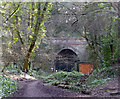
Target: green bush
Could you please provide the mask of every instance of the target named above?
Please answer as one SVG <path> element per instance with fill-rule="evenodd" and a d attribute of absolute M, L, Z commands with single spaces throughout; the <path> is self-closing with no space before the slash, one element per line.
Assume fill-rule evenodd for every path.
<path fill-rule="evenodd" d="M 2 75 L 0 75 L 0 97 L 7 97 L 8 95 L 12 93 L 16 90 L 17 90 L 18 86 L 17 81 L 13 79 L 6 77 Z"/>
<path fill-rule="evenodd" d="M 44 77 L 45 82 L 47 83 L 57 81 L 61 81 L 62 82 L 64 81 L 73 82 L 78 80 L 83 76 L 85 75 L 79 72 L 75 72 L 77 71 L 70 72 L 60 71 L 61 72 L 57 72 L 50 75 L 46 77 Z"/>
<path fill-rule="evenodd" d="M 70 72 L 60 71 L 55 73 L 54 73 L 46 77 L 44 77 L 45 84 L 46 83 L 50 83 L 51 85 L 55 85 L 56 86 L 60 84 L 65 85 L 67 85 L 65 84 L 72 86 L 70 85 L 75 85 L 76 82 L 80 82 L 78 81 L 80 80 L 82 76 L 83 76 L 85 75 L 79 72 L 74 71 Z M 72 89 L 74 89 L 73 87 Z"/>
<path fill-rule="evenodd" d="M 42 78 L 44 76 L 48 75 L 48 73 L 40 69 L 38 70 L 30 69 L 27 73 L 27 74 L 36 78 Z M 19 68 L 19 66 L 12 65 L 14 66 L 9 65 L 5 70 L 5 72 L 8 71 L 10 73 L 18 75 L 22 74 L 23 75 L 24 74 L 22 70 Z"/>
<path fill-rule="evenodd" d="M 47 75 L 48 75 L 48 73 L 40 69 L 38 71 L 36 70 L 29 70 L 29 72 L 27 74 L 36 78 L 42 78 Z"/>
<path fill-rule="evenodd" d="M 63 88 L 72 90 L 73 91 L 77 91 L 82 89 L 81 86 L 82 88 L 80 80 L 83 76 L 84 78 L 84 74 L 83 74 L 79 72 L 74 71 L 70 72 L 60 71 L 58 72 L 57 72 L 45 77 L 44 78 L 45 83 L 49 83 L 49 84 Z"/>
<path fill-rule="evenodd" d="M 86 80 L 85 84 L 82 86 L 85 86 L 86 89 L 91 89 L 96 87 L 100 87 L 99 86 L 104 84 L 112 78 L 110 77 L 114 77 L 114 75 L 111 76 L 112 70 L 110 73 L 110 69 L 106 67 L 96 70 L 95 69 L 91 75 L 89 75 L 89 76 Z M 113 69 L 113 71 L 114 71 L 114 70 Z"/>
<path fill-rule="evenodd" d="M 6 67 L 4 72 L 9 71 L 10 73 L 17 74 L 21 74 L 22 72 L 22 70 L 18 67 L 20 66 L 14 65 L 9 65 L 7 68 Z"/>

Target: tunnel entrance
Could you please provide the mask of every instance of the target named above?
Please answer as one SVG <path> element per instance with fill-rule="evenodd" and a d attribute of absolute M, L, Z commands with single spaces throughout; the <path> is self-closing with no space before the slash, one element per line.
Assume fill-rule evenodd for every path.
<path fill-rule="evenodd" d="M 56 57 L 55 68 L 57 70 L 61 70 L 69 72 L 73 70 L 77 70 L 78 72 L 77 67 L 78 57 L 76 53 L 70 49 L 62 49 L 64 50 L 60 51 Z"/>

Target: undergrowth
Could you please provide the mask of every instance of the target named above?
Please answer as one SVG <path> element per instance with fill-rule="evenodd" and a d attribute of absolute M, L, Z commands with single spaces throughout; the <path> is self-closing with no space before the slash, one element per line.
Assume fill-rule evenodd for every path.
<path fill-rule="evenodd" d="M 42 76 L 47 76 L 48 74 L 48 73 L 40 69 L 38 70 L 31 69 L 26 73 L 29 75 L 38 79 L 44 77 Z M 11 73 L 17 75 L 24 75 L 24 72 L 17 66 L 13 66 L 9 65 L 5 70 L 5 74 L 9 73 L 7 74 Z"/>
<path fill-rule="evenodd" d="M 34 70 L 29 70 L 29 72 L 27 74 L 34 77 L 38 79 L 45 77 L 43 76 L 47 76 L 50 75 L 46 72 L 40 69 L 38 71 Z"/>
<path fill-rule="evenodd" d="M 18 86 L 17 81 L 15 80 L 2 75 L 0 75 L 0 98 L 5 97 L 6 97 L 12 93 L 17 90 Z"/>
<path fill-rule="evenodd" d="M 69 89 L 73 91 L 83 90 L 84 89 L 88 90 L 92 90 L 92 89 L 100 86 L 106 83 L 112 78 L 117 76 L 117 69 L 111 69 L 107 67 L 106 67 L 96 70 L 93 71 L 92 74 L 90 74 L 86 79 L 86 75 L 79 72 L 74 71 L 70 72 L 61 71 L 50 74 L 49 74 L 46 72 L 40 69 L 38 70 L 29 70 L 29 72 L 27 74 L 36 78 L 43 78 L 45 83 L 49 83 L 48 84 L 60 87 L 67 89 Z M 22 74 L 23 72 L 17 67 L 10 66 L 6 68 L 6 71 L 13 72 L 15 74 Z"/>
<path fill-rule="evenodd" d="M 75 71 L 71 72 L 59 71 L 61 72 L 57 72 L 50 75 L 44 78 L 44 79 L 46 83 L 53 82 L 54 80 L 61 81 L 67 81 L 71 83 L 72 83 L 80 79 L 80 77 L 84 76 L 84 74 L 80 73 Z"/>
<path fill-rule="evenodd" d="M 88 90 L 92 90 L 92 89 L 100 86 L 106 83 L 113 78 L 117 76 L 117 69 L 110 69 L 106 67 L 96 70 L 93 71 L 92 74 L 90 74 L 86 79 L 86 75 L 83 74 L 79 72 L 74 71 L 70 72 L 61 71 L 59 72 L 54 73 L 48 76 L 44 77 L 44 82 L 46 83 L 50 83 L 48 84 L 60 87 L 67 89 L 74 90 L 72 91 L 85 90 L 83 89 Z"/>
<path fill-rule="evenodd" d="M 45 77 L 44 76 L 44 81 L 45 83 L 49 83 L 49 84 L 53 85 L 67 89 L 72 89 L 70 90 L 76 91 L 80 89 L 81 89 L 81 83 L 80 82 L 81 78 L 85 77 L 83 76 L 85 75 L 79 72 L 74 71 L 70 72 L 60 71 L 61 72 L 57 72 Z"/>
<path fill-rule="evenodd" d="M 100 86 L 106 83 L 113 78 L 117 77 L 118 73 L 118 70 L 117 69 L 107 68 L 109 67 L 105 67 L 97 70 L 94 70 L 90 76 L 89 74 L 89 76 L 86 80 L 86 81 L 83 86 L 84 86 L 84 88 L 91 90 L 92 89 Z"/>
<path fill-rule="evenodd" d="M 0 75 L 0 98 L 9 96 L 11 94 L 17 90 L 18 86 L 17 80 L 15 80 L 11 78 L 4 76 L 7 75 L 7 76 L 12 75 L 16 76 L 15 75 L 17 76 L 19 75 L 23 75 L 25 74 L 21 71 L 23 70 L 20 70 L 20 68 L 16 66 L 12 66 L 10 65 L 4 70 L 4 74 L 3 72 L 4 75 Z M 27 74 L 36 78 L 42 78 L 43 75 L 45 75 L 45 72 L 41 70 L 38 71 L 34 70 L 29 70 L 29 72 Z"/>

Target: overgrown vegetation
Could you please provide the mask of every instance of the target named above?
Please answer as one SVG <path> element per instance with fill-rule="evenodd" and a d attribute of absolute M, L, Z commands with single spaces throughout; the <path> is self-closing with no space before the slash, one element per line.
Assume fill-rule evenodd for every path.
<path fill-rule="evenodd" d="M 42 78 L 44 79 L 44 83 L 60 87 L 66 89 L 68 89 L 74 91 L 88 90 L 92 90 L 92 89 L 100 86 L 106 83 L 108 83 L 106 82 L 112 79 L 110 78 L 116 77 L 118 74 L 117 67 L 116 69 L 112 69 L 105 67 L 97 70 L 95 70 L 88 76 L 79 72 L 74 71 L 70 72 L 68 72 L 62 71 L 53 73 L 49 75 L 49 74 L 45 72 L 40 69 L 30 70 L 27 74 L 36 78 Z M 0 88 L 2 93 L 0 95 L 1 97 L 5 97 L 12 93 L 18 88 L 17 81 L 12 79 L 5 76 L 3 76 L 1 75 L 0 77 L 1 81 L 0 79 L 1 83 L 0 81 L 1 86 Z M 5 70 L 5 74 L 19 75 L 23 74 L 22 70 L 21 70 L 16 66 L 8 66 Z"/>
<path fill-rule="evenodd" d="M 3 75 L 0 75 L 0 97 L 6 97 L 15 92 L 18 88 L 18 81 L 16 81 L 22 78 L 25 78 L 24 77 L 24 72 L 22 72 L 18 66 L 13 66 L 9 65 L 9 66 L 6 67 L 8 68 L 5 68 Z M 43 78 L 41 77 L 45 76 L 49 74 L 43 71 L 44 70 L 39 69 L 39 71 L 35 70 L 30 70 L 27 74 L 31 76 L 32 77 L 39 78 Z M 16 78 L 17 79 L 12 79 L 12 78 Z M 20 78 L 18 77 L 22 77 Z"/>
<path fill-rule="evenodd" d="M 89 89 L 89 90 L 100 86 L 101 85 L 105 84 L 107 81 L 111 80 L 111 78 L 114 78 L 118 76 L 118 69 L 117 68 L 113 69 L 111 68 L 106 67 L 96 70 L 95 69 L 91 75 L 89 75 L 89 76 L 86 80 L 86 81 L 83 86 L 85 87 L 83 88 Z"/>
<path fill-rule="evenodd" d="M 15 91 L 17 90 L 18 86 L 18 84 L 16 80 L 12 79 L 2 75 L 0 75 L 0 99 L 2 97 L 6 97 L 11 94 Z"/>
<path fill-rule="evenodd" d="M 61 87 L 67 89 L 74 90 L 72 91 L 88 90 L 92 90 L 92 89 L 100 86 L 101 85 L 105 84 L 105 83 L 118 75 L 118 73 L 117 69 L 109 69 L 105 67 L 105 68 L 100 69 L 92 71 L 94 72 L 88 76 L 79 72 L 74 71 L 70 72 L 67 72 L 63 71 L 57 72 L 45 77 L 44 78 L 45 83 L 50 83 L 48 84 L 56 86 Z"/>
<path fill-rule="evenodd" d="M 39 68 L 40 69 L 36 68 L 38 69 L 34 68 L 32 70 L 31 68 L 27 74 L 38 79 L 44 77 L 42 76 L 46 76 L 50 73 L 48 73 L 43 70 Z M 13 66 L 9 65 L 5 70 L 5 74 L 8 75 L 10 74 L 15 75 L 24 75 L 24 72 L 21 70 L 20 69 L 18 66 L 14 66 L 13 64 Z"/>
<path fill-rule="evenodd" d="M 73 89 L 74 91 L 78 89 L 81 89 L 81 84 L 79 84 L 81 79 L 83 78 L 84 80 L 83 76 L 84 78 L 84 74 L 74 71 L 70 72 L 60 71 L 61 72 L 57 72 L 45 77 L 44 78 L 45 83 L 49 83 L 51 85 L 59 86 L 60 87 L 69 89 Z"/>
<path fill-rule="evenodd" d="M 29 3 L 25 2 L 12 2 L 14 3 L 6 2 L 2 2 L 0 5 L 0 11 L 1 17 L 3 21 L 2 26 L 0 26 L 0 30 L 1 34 L 0 37 L 2 40 L 2 58 L 4 65 L 3 71 L 7 74 L 16 75 L 24 75 L 24 72 L 36 78 L 44 78 L 45 83 L 56 86 L 77 91 L 87 89 L 85 90 L 90 90 L 103 84 L 110 80 L 112 78 L 118 76 L 118 69 L 116 64 L 120 64 L 120 50 L 119 52 L 120 46 L 120 37 L 118 31 L 119 22 L 118 21 L 120 18 L 118 14 L 118 4 L 114 2 L 114 3 L 107 2 L 107 3 L 96 2 L 84 3 L 53 3 L 47 2 L 33 2 Z M 49 73 L 50 67 L 54 67 L 54 63 L 56 56 L 56 52 L 62 48 L 67 45 L 67 48 L 69 48 L 68 40 L 71 38 L 74 39 L 73 36 L 74 36 L 76 40 L 82 38 L 86 40 L 88 46 L 87 50 L 89 58 L 87 56 L 82 61 L 90 61 L 94 67 L 94 71 L 89 76 L 76 71 L 68 72 L 62 71 L 51 74 Z M 6 97 L 17 89 L 17 81 L 2 75 L 0 75 L 0 97 Z M 61 38 L 66 40 L 67 43 L 62 45 L 58 43 Z M 64 59 L 62 63 L 66 63 L 69 59 Z M 73 47 L 77 45 L 72 44 Z M 47 70 L 45 72 L 43 68 Z M 52 7 L 54 8 L 52 11 Z"/>

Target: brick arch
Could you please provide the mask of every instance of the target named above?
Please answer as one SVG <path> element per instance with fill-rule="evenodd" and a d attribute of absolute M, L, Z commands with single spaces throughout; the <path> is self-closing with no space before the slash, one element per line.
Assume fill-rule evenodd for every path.
<path fill-rule="evenodd" d="M 65 44 L 62 48 L 61 46 L 61 50 L 59 50 L 55 53 L 57 54 L 61 52 L 63 50 L 67 49 L 72 51 L 77 55 L 79 55 L 80 52 L 75 48 L 71 46 L 67 46 Z"/>
<path fill-rule="evenodd" d="M 78 56 L 73 48 L 69 47 L 65 48 L 64 48 L 59 51 L 56 56 L 55 62 L 55 66 L 56 70 L 60 70 L 67 71 L 69 72 L 73 70 L 77 70 L 77 63 L 79 59 Z"/>

